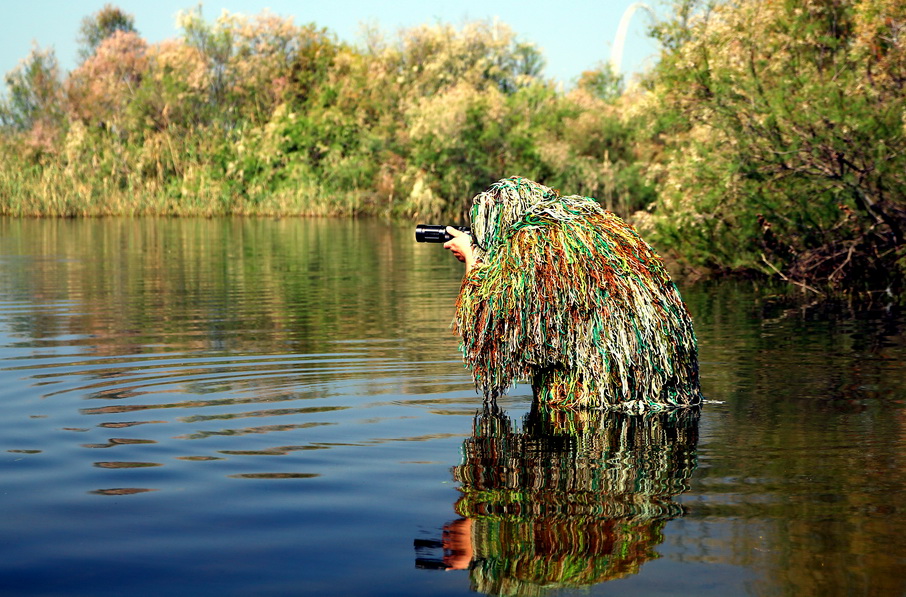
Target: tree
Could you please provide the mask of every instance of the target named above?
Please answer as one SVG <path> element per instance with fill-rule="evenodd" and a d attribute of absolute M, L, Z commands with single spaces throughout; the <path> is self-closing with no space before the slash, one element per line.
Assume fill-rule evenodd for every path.
<path fill-rule="evenodd" d="M 134 17 L 124 12 L 119 8 L 111 4 L 107 4 L 96 13 L 86 17 L 82 20 L 77 40 L 80 46 L 79 55 L 84 60 L 91 56 L 103 41 L 118 31 L 129 33 L 137 33 L 134 24 Z"/>
<path fill-rule="evenodd" d="M 613 102 L 623 94 L 624 88 L 624 81 L 622 76 L 614 72 L 613 67 L 607 63 L 601 63 L 594 69 L 583 72 L 578 82 L 577 87 L 585 90 L 593 96 L 602 100 L 609 102 Z"/>
<path fill-rule="evenodd" d="M 6 128 L 19 132 L 31 130 L 39 121 L 46 124 L 57 123 L 62 117 L 61 101 L 62 95 L 62 86 L 57 59 L 53 49 L 42 50 L 35 46 L 28 57 L 24 60 L 12 71 L 6 75 L 7 96 L 0 103 L 0 123 Z"/>
<path fill-rule="evenodd" d="M 666 242 L 701 265 L 727 269 L 744 268 L 777 275 L 819 295 L 846 293 L 869 297 L 895 294 L 906 279 L 903 250 L 906 227 L 906 136 L 903 132 L 906 6 L 887 0 L 809 0 L 803 3 L 780 0 L 744 0 L 719 4 L 703 17 L 686 20 L 686 13 L 679 14 L 684 34 L 659 66 L 652 89 L 661 104 L 659 118 L 672 126 L 666 129 L 669 157 L 660 180 L 659 229 Z"/>
<path fill-rule="evenodd" d="M 124 132 L 127 108 L 136 95 L 148 67 L 147 42 L 135 33 L 118 31 L 101 42 L 94 53 L 72 72 L 66 84 L 68 109 L 73 120 L 77 119 L 91 125 L 101 125 L 105 128 Z"/>

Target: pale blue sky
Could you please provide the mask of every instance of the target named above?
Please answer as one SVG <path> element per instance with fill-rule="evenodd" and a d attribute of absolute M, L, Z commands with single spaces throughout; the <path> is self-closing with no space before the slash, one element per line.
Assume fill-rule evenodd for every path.
<path fill-rule="evenodd" d="M 312 22 L 329 30 L 345 41 L 357 42 L 361 23 L 375 23 L 388 33 L 418 24 L 441 21 L 457 25 L 466 20 L 496 18 L 512 27 L 523 41 L 531 41 L 541 48 L 547 63 L 546 75 L 569 86 L 582 72 L 609 58 L 620 19 L 633 0 L 562 0 L 556 1 L 520 0 L 451 0 L 444 2 L 425 0 L 262 0 L 210 0 L 202 3 L 205 19 L 214 20 L 224 9 L 253 16 L 265 9 L 282 16 L 292 16 L 297 25 Z M 178 36 L 174 17 L 178 11 L 198 6 L 193 0 L 27 0 L 4 3 L 0 24 L 0 73 L 6 74 L 27 56 L 34 41 L 42 48 L 52 46 L 64 71 L 74 68 L 77 56 L 77 35 L 82 18 L 96 12 L 108 1 L 134 16 L 136 28 L 151 43 Z M 622 63 L 624 73 L 637 71 L 653 64 L 657 51 L 656 42 L 645 36 L 651 18 L 643 11 L 637 11 L 628 30 Z M 647 3 L 657 11 L 660 4 L 655 0 Z"/>

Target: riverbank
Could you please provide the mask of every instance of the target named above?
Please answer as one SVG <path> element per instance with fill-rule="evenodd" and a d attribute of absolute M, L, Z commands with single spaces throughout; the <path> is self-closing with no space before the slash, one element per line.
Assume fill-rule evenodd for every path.
<path fill-rule="evenodd" d="M 660 62 L 640 80 L 627 86 L 604 65 L 583 74 L 574 87 L 564 91 L 545 78 L 540 50 L 500 23 L 419 26 L 390 37 L 374 34 L 360 46 L 345 44 L 315 25 L 298 26 L 269 14 L 206 22 L 197 9 L 180 17 L 181 38 L 150 45 L 128 26 L 105 32 L 77 69 L 63 77 L 52 51 L 37 49 L 7 80 L 7 94 L 0 107 L 0 214 L 18 216 L 164 215 L 169 216 L 373 216 L 452 222 L 465 220 L 470 198 L 497 179 L 522 175 L 567 193 L 590 196 L 635 225 L 659 250 L 692 271 L 776 278 L 812 298 L 843 296 L 870 303 L 902 301 L 906 284 L 906 147 L 902 88 L 906 81 L 905 5 L 887 0 L 815 4 L 803 9 L 751 0 L 706 9 L 697 2 L 682 3 L 677 13 L 652 28 L 663 49 Z"/>

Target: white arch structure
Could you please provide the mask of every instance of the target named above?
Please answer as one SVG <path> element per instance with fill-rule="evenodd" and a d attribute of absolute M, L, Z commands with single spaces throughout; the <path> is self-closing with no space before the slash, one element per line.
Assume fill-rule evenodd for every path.
<path fill-rule="evenodd" d="M 637 10 L 642 9 L 647 12 L 651 19 L 655 20 L 655 15 L 649 6 L 641 2 L 637 2 L 630 5 L 625 11 L 620 21 L 614 40 L 614 44 L 611 53 L 610 63 L 612 71 L 615 75 L 619 75 L 627 31 L 631 20 Z"/>

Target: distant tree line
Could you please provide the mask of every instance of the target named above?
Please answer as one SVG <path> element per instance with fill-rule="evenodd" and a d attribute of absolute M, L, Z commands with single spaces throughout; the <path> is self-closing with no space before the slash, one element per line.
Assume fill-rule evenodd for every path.
<path fill-rule="evenodd" d="M 816 297 L 842 293 L 872 302 L 901 302 L 906 266 L 906 139 L 906 40 L 906 3 L 894 0 L 738 0 L 731 2 L 676 0 L 668 17 L 651 28 L 663 47 L 659 63 L 629 87 L 603 64 L 587 72 L 567 91 L 543 76 L 543 55 L 504 24 L 489 22 L 414 27 L 391 38 L 372 28 L 354 45 L 341 42 L 326 29 L 265 13 L 252 17 L 227 13 L 209 22 L 198 9 L 180 13 L 180 37 L 151 45 L 141 37 L 131 16 L 110 5 L 84 19 L 79 35 L 81 64 L 64 76 L 52 51 L 36 48 L 6 79 L 6 92 L 0 99 L 0 214 L 69 216 L 116 214 L 205 215 L 247 214 L 368 215 L 452 220 L 464 218 L 470 197 L 497 178 L 518 174 L 570 193 L 592 196 L 633 223 L 661 249 L 697 272 L 743 272 L 780 278 Z"/>

